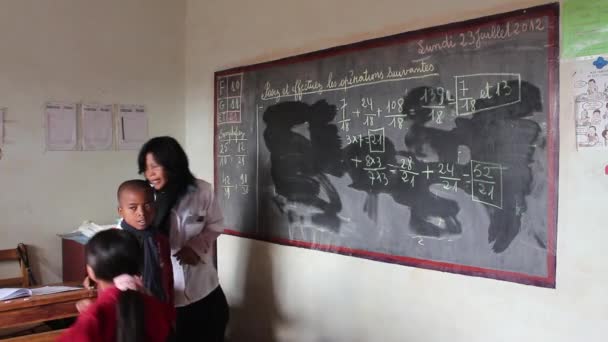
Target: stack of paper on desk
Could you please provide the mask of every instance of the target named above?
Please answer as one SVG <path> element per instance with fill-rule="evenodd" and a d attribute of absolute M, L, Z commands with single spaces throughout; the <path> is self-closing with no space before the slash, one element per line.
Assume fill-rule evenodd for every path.
<path fill-rule="evenodd" d="M 73 291 L 82 289 L 81 287 L 65 286 L 43 286 L 43 287 L 28 289 L 30 288 L 0 288 L 0 300 L 8 300 L 23 297 L 42 295 L 58 293 L 63 292 Z"/>

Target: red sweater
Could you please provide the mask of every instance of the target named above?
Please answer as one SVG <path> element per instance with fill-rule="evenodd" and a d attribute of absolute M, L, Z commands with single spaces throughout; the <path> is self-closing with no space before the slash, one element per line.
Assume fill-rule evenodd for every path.
<path fill-rule="evenodd" d="M 99 292 L 97 300 L 79 316 L 75 323 L 59 337 L 58 341 L 63 342 L 71 342 L 75 341 L 90 342 L 116 342 L 117 311 L 117 307 L 120 290 L 114 287 L 111 287 Z M 164 303 L 149 295 L 142 294 L 144 302 L 146 341 L 155 342 L 165 342 L 169 336 L 175 316 L 175 309 L 167 303 Z"/>

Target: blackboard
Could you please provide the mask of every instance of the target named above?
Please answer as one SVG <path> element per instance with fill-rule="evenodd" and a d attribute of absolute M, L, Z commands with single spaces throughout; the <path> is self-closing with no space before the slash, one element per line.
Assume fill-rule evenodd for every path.
<path fill-rule="evenodd" d="M 229 234 L 289 245 L 406 265 L 555 288 L 555 260 L 558 152 L 558 3 L 356 43 L 260 64 L 215 72 L 215 185 Z"/>

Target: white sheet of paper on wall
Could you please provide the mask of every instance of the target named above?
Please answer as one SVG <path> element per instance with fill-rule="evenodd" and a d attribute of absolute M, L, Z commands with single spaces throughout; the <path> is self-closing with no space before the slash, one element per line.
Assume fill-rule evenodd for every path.
<path fill-rule="evenodd" d="M 77 105 L 73 103 L 49 102 L 45 104 L 44 111 L 46 127 L 46 150 L 51 151 L 67 151 L 78 149 L 77 132 Z"/>
<path fill-rule="evenodd" d="M 0 147 L 2 147 L 4 142 L 4 120 L 6 108 L 0 108 Z"/>
<path fill-rule="evenodd" d="M 117 128 L 118 146 L 119 150 L 137 150 L 148 140 L 148 120 L 147 113 L 143 105 L 119 105 L 117 124 Z"/>
<path fill-rule="evenodd" d="M 81 108 L 82 116 L 82 146 L 83 150 L 91 151 L 110 150 L 113 148 L 113 128 L 112 105 L 88 104 L 83 104 Z"/>

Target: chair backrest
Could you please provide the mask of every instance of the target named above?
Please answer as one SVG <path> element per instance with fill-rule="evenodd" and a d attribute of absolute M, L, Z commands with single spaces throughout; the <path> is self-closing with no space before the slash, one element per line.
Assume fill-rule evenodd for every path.
<path fill-rule="evenodd" d="M 0 279 L 0 287 L 30 287 L 30 280 L 26 263 L 27 263 L 27 250 L 26 245 L 20 244 L 18 248 L 12 249 L 0 250 L 0 262 L 17 262 L 19 265 L 22 276 L 9 278 Z"/>

